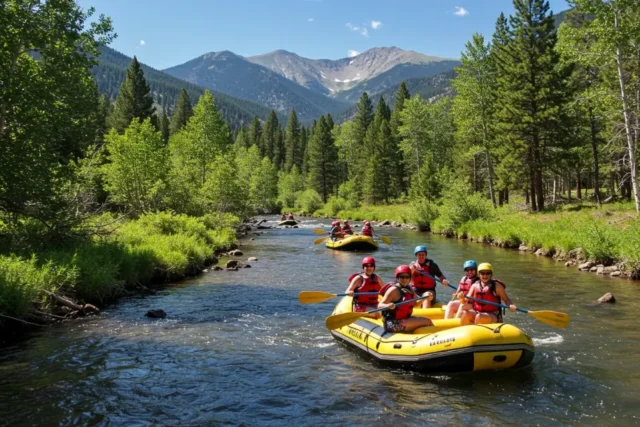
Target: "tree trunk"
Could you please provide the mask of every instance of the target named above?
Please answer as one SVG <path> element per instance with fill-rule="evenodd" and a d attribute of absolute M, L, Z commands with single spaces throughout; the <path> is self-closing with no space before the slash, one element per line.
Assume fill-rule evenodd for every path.
<path fill-rule="evenodd" d="M 473 191 L 476 192 L 478 191 L 477 175 L 476 164 L 476 157 L 474 153 L 473 160 Z"/>
<path fill-rule="evenodd" d="M 496 208 L 496 200 L 493 185 L 493 176 L 492 165 L 489 152 L 487 148 L 485 152 L 487 158 L 488 170 L 488 178 L 490 197 L 494 208 Z"/>
<path fill-rule="evenodd" d="M 552 200 L 552 204 L 554 204 L 556 203 L 556 199 L 557 181 L 557 177 L 558 176 L 554 175 L 553 182 L 553 191 Z"/>
<path fill-rule="evenodd" d="M 623 113 L 627 143 L 627 149 L 629 157 L 630 169 L 630 176 L 634 199 L 636 212 L 640 213 L 640 196 L 637 179 L 636 158 L 634 140 L 632 133 L 629 112 L 622 66 L 622 55 L 619 43 L 616 47 L 616 61 L 619 84 L 620 84 L 620 91 L 623 109 Z M 614 9 L 614 21 L 616 33 L 619 31 L 619 11 Z"/>
<path fill-rule="evenodd" d="M 530 197 L 529 194 L 529 189 L 527 188 L 525 188 L 525 204 L 528 205 L 529 205 L 530 202 L 529 197 Z"/>
<path fill-rule="evenodd" d="M 504 189 L 505 195 L 505 203 L 508 204 L 509 204 L 509 191 L 508 187 Z"/>
<path fill-rule="evenodd" d="M 602 205 L 601 204 L 600 192 L 599 173 L 598 151 L 597 142 L 597 132 L 594 114 L 592 109 L 590 106 L 589 111 L 590 126 L 591 136 L 591 143 L 592 153 L 594 165 L 594 188 L 595 200 L 598 206 Z"/>
<path fill-rule="evenodd" d="M 504 190 L 499 190 L 498 196 L 499 202 L 498 200 L 499 206 L 503 206 L 504 200 Z"/>
<path fill-rule="evenodd" d="M 531 208 L 533 212 L 537 211 L 536 194 L 536 181 L 535 172 L 532 167 L 530 171 L 530 181 L 531 203 Z"/>
<path fill-rule="evenodd" d="M 567 186 L 568 194 L 568 201 L 571 202 L 572 194 L 572 185 L 571 178 L 571 174 L 569 171 L 568 176 Z"/>
<path fill-rule="evenodd" d="M 582 187 L 581 174 L 580 169 L 577 169 L 576 173 L 577 175 L 577 198 L 580 200 L 582 200 Z"/>

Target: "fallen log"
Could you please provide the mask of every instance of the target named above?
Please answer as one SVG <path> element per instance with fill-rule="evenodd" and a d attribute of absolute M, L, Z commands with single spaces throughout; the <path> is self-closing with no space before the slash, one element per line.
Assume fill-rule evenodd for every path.
<path fill-rule="evenodd" d="M 50 291 L 44 290 L 45 293 L 53 298 L 60 304 L 67 307 L 84 314 L 86 312 L 99 312 L 98 308 L 90 304 L 80 305 L 66 298 L 60 296 Z"/>

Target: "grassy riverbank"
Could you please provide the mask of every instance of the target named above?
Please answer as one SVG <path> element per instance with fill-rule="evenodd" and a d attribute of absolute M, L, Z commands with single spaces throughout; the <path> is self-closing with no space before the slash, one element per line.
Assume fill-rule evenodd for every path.
<path fill-rule="evenodd" d="M 573 257 L 579 260 L 590 260 L 606 265 L 619 264 L 628 275 L 640 278 L 640 219 L 636 214 L 631 203 L 607 204 L 600 208 L 591 202 L 560 204 L 542 213 L 530 213 L 525 205 L 516 201 L 495 210 L 491 208 L 488 202 L 468 200 L 466 207 L 446 202 L 442 205 L 429 207 L 406 204 L 379 206 L 363 206 L 355 210 L 342 210 L 333 215 L 325 209 L 320 209 L 313 215 L 358 220 L 388 220 L 403 223 L 414 223 L 432 232 L 462 239 L 468 239 L 507 248 L 519 248 L 524 245 L 530 251 L 541 249 L 543 254 L 563 259 Z"/>
<path fill-rule="evenodd" d="M 108 236 L 79 242 L 71 246 L 38 253 L 7 253 L 0 256 L 0 314 L 17 318 L 28 317 L 36 312 L 47 312 L 53 304 L 48 292 L 99 305 L 125 294 L 127 290 L 137 286 L 178 279 L 196 273 L 215 260 L 214 253 L 236 243 L 235 228 L 240 223 L 236 217 L 224 214 L 208 215 L 198 218 L 164 212 L 145 215 L 138 219 L 122 223 Z M 106 223 L 109 218 L 101 217 L 100 222 Z"/>

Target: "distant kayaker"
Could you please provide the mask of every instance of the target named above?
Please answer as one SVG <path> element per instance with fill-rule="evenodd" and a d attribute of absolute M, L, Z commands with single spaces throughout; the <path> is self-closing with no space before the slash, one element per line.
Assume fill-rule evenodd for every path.
<path fill-rule="evenodd" d="M 341 228 L 340 226 L 340 222 L 336 220 L 337 221 L 333 221 L 331 225 L 332 227 L 329 233 L 332 240 L 336 240 L 336 239 L 344 237 L 344 233 Z"/>
<path fill-rule="evenodd" d="M 432 260 L 427 258 L 428 251 L 426 246 L 421 245 L 414 248 L 414 255 L 416 255 L 416 261 L 411 262 L 410 266 L 412 273 L 413 286 L 416 292 L 420 297 L 429 292 L 430 297 L 424 300 L 422 308 L 430 308 L 436 299 L 436 282 L 433 278 L 425 275 L 435 276 L 440 279 L 443 285 L 447 286 L 449 283 L 442 273 L 438 265 Z"/>
<path fill-rule="evenodd" d="M 287 219 L 285 214 L 283 213 L 281 216 L 280 221 L 285 221 Z"/>
<path fill-rule="evenodd" d="M 477 263 L 473 260 L 467 260 L 463 265 L 463 270 L 465 271 L 465 275 L 461 278 L 457 290 L 453 293 L 451 301 L 447 304 L 447 308 L 445 312 L 445 319 L 450 319 L 456 317 L 460 317 L 463 309 L 468 309 L 472 307 L 468 304 L 463 304 L 458 300 L 466 295 L 467 295 L 472 285 L 479 279 L 477 273 Z"/>
<path fill-rule="evenodd" d="M 374 273 L 376 268 L 376 263 L 374 257 L 364 257 L 361 262 L 363 272 L 353 276 L 349 286 L 345 292 L 352 297 L 354 293 L 376 292 L 376 295 L 361 295 L 353 297 L 353 312 L 365 312 L 377 308 L 378 304 L 378 293 L 381 289 L 383 285 L 382 279 Z M 372 317 L 379 317 L 379 313 L 375 313 Z"/>
<path fill-rule="evenodd" d="M 388 307 L 389 309 L 382 312 L 384 328 L 388 332 L 404 332 L 409 333 L 420 327 L 433 325 L 432 321 L 428 318 L 416 317 L 412 316 L 414 304 L 410 303 L 396 307 L 396 304 L 416 298 L 416 294 L 410 285 L 411 283 L 412 272 L 409 266 L 405 265 L 401 265 L 395 269 L 396 282 L 391 282 L 383 287 L 384 293 L 383 299 L 379 302 L 378 307 L 383 308 Z"/>
<path fill-rule="evenodd" d="M 373 230 L 370 222 L 365 220 L 363 224 L 363 227 L 361 232 L 363 236 L 366 236 L 373 237 Z"/>
<path fill-rule="evenodd" d="M 514 306 L 506 293 L 506 285 L 502 282 L 493 278 L 493 269 L 491 264 L 487 263 L 481 263 L 478 268 L 479 280 L 472 285 L 466 296 L 480 299 L 496 303 L 504 302 L 512 312 L 516 310 L 516 306 Z M 471 308 L 464 310 L 461 315 L 461 324 L 466 325 L 474 323 L 476 324 L 503 323 L 502 312 L 500 307 L 463 298 L 464 302 L 470 303 Z"/>
<path fill-rule="evenodd" d="M 345 234 L 348 235 L 352 235 L 354 234 L 349 223 L 348 224 L 348 220 L 344 220 L 342 229 Z"/>

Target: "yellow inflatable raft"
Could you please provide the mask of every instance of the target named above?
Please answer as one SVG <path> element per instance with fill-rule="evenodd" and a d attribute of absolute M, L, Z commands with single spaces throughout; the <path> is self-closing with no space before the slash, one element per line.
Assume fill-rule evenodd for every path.
<path fill-rule="evenodd" d="M 340 250 L 370 250 L 377 249 L 379 245 L 372 237 L 359 235 L 351 235 L 340 239 L 332 240 L 331 238 L 327 239 L 326 243 L 326 247 L 331 249 Z"/>
<path fill-rule="evenodd" d="M 386 366 L 422 372 L 456 372 L 518 368 L 530 364 L 534 356 L 534 344 L 528 335 L 515 326 L 508 324 L 493 324 L 460 326 L 459 319 L 442 319 L 442 307 L 427 309 L 414 309 L 414 315 L 434 314 L 434 326 L 420 328 L 410 334 L 404 333 L 389 333 L 384 330 L 381 320 L 364 317 L 347 326 L 331 331 L 332 335 L 339 341 Z M 352 297 L 344 297 L 337 305 L 332 315 L 352 311 Z"/>

